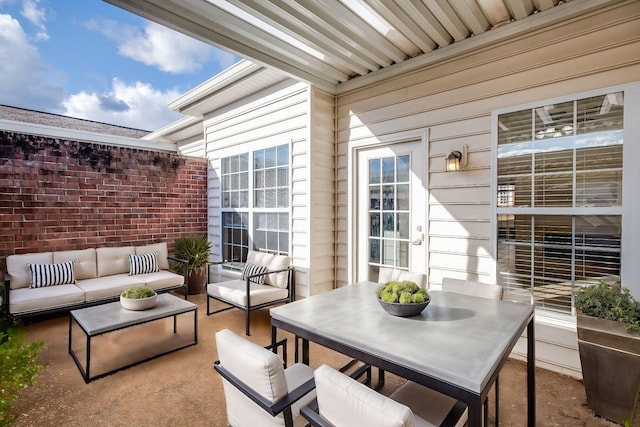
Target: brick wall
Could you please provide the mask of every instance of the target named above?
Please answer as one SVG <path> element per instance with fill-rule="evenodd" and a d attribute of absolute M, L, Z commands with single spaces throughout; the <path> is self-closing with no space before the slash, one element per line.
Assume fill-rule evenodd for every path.
<path fill-rule="evenodd" d="M 136 245 L 166 241 L 171 249 L 178 237 L 207 234 L 207 165 L 206 160 L 182 156 L 172 153 L 118 147 L 5 132 L 0 132 L 0 260 L 11 254 L 78 249 L 93 247 Z"/>

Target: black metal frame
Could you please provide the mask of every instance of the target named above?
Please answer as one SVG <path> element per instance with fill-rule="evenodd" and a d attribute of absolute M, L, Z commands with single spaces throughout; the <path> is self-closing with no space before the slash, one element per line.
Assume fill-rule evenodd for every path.
<path fill-rule="evenodd" d="M 113 296 L 96 300 L 80 302 L 42 309 L 34 310 L 26 312 L 14 313 L 10 313 L 10 282 L 7 278 L 4 283 L 3 296 L 3 308 L 8 321 L 12 322 L 17 320 L 66 312 L 77 309 L 85 308 L 112 302 L 119 301 L 120 294 Z M 184 279 L 182 284 L 158 289 L 153 289 L 158 293 L 164 293 L 176 290 L 183 289 L 184 299 L 187 300 L 188 292 L 187 286 L 188 274 L 188 265 L 186 260 L 178 258 L 169 254 L 167 258 L 183 264 L 183 277 Z"/>
<path fill-rule="evenodd" d="M 86 338 L 86 370 L 82 365 L 78 357 L 72 348 L 72 328 L 74 317 L 72 313 L 69 316 L 69 329 L 68 350 L 86 383 L 115 373 L 134 366 L 194 345 L 198 344 L 197 331 L 197 317 L 198 307 L 194 303 L 194 306 L 185 309 L 178 313 L 173 314 L 140 322 L 129 324 L 103 332 L 97 334 L 91 335 L 76 321 L 76 323 L 85 334 Z M 135 362 L 92 377 L 90 374 L 91 350 L 91 338 L 127 328 L 165 319 L 169 317 L 173 316 L 173 334 L 177 333 L 177 316 L 189 313 L 194 312 L 194 341 L 176 348 L 157 354 Z"/>
<path fill-rule="evenodd" d="M 295 267 L 290 266 L 284 269 L 268 271 L 263 273 L 254 274 L 250 276 L 246 277 L 246 291 L 247 304 L 246 306 L 235 303 L 219 297 L 210 295 L 207 289 L 207 316 L 228 310 L 234 308 L 245 311 L 246 321 L 246 335 L 250 336 L 250 312 L 256 310 L 276 305 L 295 301 Z M 287 272 L 287 283 L 288 297 L 256 305 L 251 305 L 250 294 L 250 282 L 254 279 L 258 277 L 276 273 Z M 211 299 L 223 302 L 229 306 L 211 312 L 210 303 Z M 207 287 L 209 283 L 209 269 L 207 269 Z"/>
<path fill-rule="evenodd" d="M 282 413 L 284 417 L 286 427 L 293 427 L 293 418 L 291 408 L 293 404 L 315 389 L 315 382 L 312 378 L 290 392 L 286 396 L 275 402 L 270 402 L 248 385 L 242 381 L 221 365 L 219 360 L 214 362 L 214 369 L 226 380 L 265 411 L 274 417 Z M 277 354 L 277 347 L 282 346 L 283 350 L 284 365 L 286 368 L 286 339 L 285 339 L 264 348 L 271 349 Z"/>

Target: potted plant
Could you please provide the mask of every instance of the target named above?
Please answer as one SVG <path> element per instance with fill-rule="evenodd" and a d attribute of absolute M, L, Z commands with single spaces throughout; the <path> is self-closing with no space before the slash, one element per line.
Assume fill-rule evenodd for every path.
<path fill-rule="evenodd" d="M 127 287 L 120 296 L 120 301 L 123 308 L 134 311 L 145 310 L 154 307 L 157 301 L 157 294 L 153 289 L 146 285 L 138 285 Z"/>
<path fill-rule="evenodd" d="M 575 296 L 575 303 L 577 310 L 577 327 L 579 351 L 586 394 L 589 407 L 598 415 L 620 424 L 631 423 L 640 390 L 640 304 L 620 282 L 610 283 L 601 280 L 598 284 L 580 289 Z"/>
<path fill-rule="evenodd" d="M 176 257 L 187 261 L 188 276 L 187 280 L 188 294 L 197 294 L 201 293 L 205 285 L 206 279 L 206 268 L 211 252 L 211 245 L 206 236 L 197 236 L 193 237 L 183 237 L 175 241 L 175 253 Z M 180 262 L 175 265 L 177 271 L 181 271 L 184 266 Z"/>
<path fill-rule="evenodd" d="M 415 282 L 407 281 L 398 282 L 396 281 L 390 281 L 378 287 L 376 291 L 378 302 L 386 312 L 392 315 L 402 317 L 408 317 L 420 314 L 430 302 L 430 297 L 427 291 L 419 287 Z"/>

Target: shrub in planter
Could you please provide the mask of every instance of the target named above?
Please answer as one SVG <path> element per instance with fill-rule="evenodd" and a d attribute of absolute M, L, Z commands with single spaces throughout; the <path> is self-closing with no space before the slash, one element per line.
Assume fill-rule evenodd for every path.
<path fill-rule="evenodd" d="M 188 272 L 187 285 L 189 294 L 200 294 L 204 288 L 206 277 L 206 268 L 211 252 L 211 245 L 206 236 L 198 236 L 194 237 L 184 237 L 175 241 L 175 253 L 176 257 L 187 261 Z M 177 271 L 182 271 L 183 267 L 182 263 L 177 263 L 175 267 Z"/>
<path fill-rule="evenodd" d="M 575 296 L 575 303 L 578 310 L 577 320 L 578 340 L 583 379 L 589 407 L 598 415 L 620 424 L 631 423 L 640 390 L 640 303 L 618 282 L 611 284 L 602 281 L 598 284 L 580 289 Z"/>

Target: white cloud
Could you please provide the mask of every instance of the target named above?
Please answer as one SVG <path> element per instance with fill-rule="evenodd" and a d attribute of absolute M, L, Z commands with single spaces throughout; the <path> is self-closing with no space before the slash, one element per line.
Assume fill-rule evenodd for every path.
<path fill-rule="evenodd" d="M 69 97 L 63 102 L 65 110 L 63 114 L 68 116 L 152 131 L 160 128 L 182 117 L 179 113 L 174 112 L 167 107 L 168 103 L 182 94 L 178 90 L 159 91 L 154 89 L 151 85 L 140 82 L 128 84 L 114 77 L 111 89 L 107 92 L 100 93 L 94 92 L 80 92 Z"/>
<path fill-rule="evenodd" d="M 199 72 L 204 64 L 212 60 L 218 62 L 223 69 L 237 62 L 237 58 L 231 54 L 208 45 L 195 39 L 160 25 L 150 22 L 142 29 L 130 26 L 125 26 L 112 21 L 104 21 L 100 22 L 92 21 L 86 24 L 88 28 L 99 31 L 118 44 L 118 50 L 120 54 L 147 65 L 156 67 L 162 71 L 175 74 L 185 74 Z"/>
<path fill-rule="evenodd" d="M 0 14 L 0 77 L 0 102 L 4 104 L 21 107 L 32 108 L 36 105 L 43 111 L 56 112 L 60 107 L 60 101 L 64 96 L 63 86 L 66 80 L 66 75 L 52 70 L 43 63 L 38 51 L 29 41 L 19 22 L 9 15 Z"/>
<path fill-rule="evenodd" d="M 38 30 L 36 37 L 37 40 L 48 40 L 49 37 L 45 23 L 47 19 L 46 13 L 44 9 L 38 7 L 40 0 L 24 0 L 23 2 L 22 15 L 32 23 Z"/>

